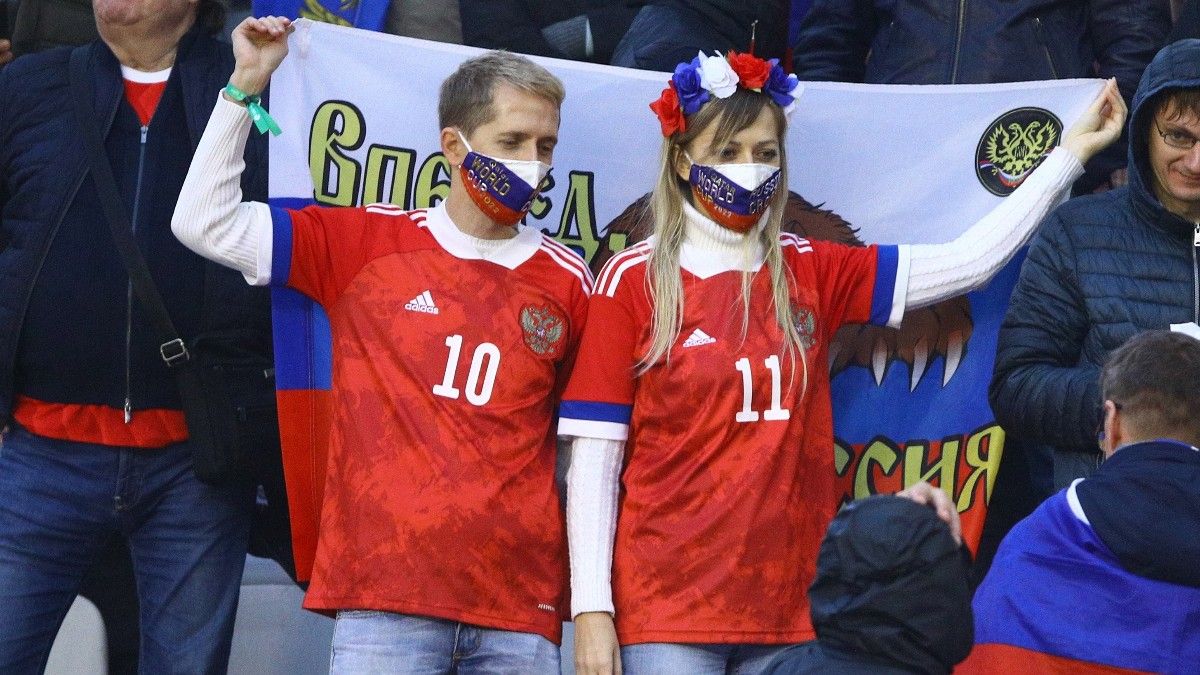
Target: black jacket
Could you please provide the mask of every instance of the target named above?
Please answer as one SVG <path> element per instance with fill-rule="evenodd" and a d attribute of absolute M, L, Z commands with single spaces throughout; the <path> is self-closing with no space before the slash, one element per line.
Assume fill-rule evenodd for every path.
<path fill-rule="evenodd" d="M 990 83 L 1089 77 L 1115 78 L 1128 104 L 1145 66 L 1164 43 L 1171 24 L 1168 0 L 816 0 L 802 23 L 794 53 L 794 70 L 801 80 L 904 84 Z M 1088 164 L 1088 175 L 1079 185 L 1088 192 L 1123 164 L 1123 152 L 1105 152 Z"/>
<path fill-rule="evenodd" d="M 1186 40 L 1168 46 L 1148 65 L 1134 99 L 1129 130 L 1129 187 L 1072 200 L 1057 209 L 1042 224 L 1031 245 L 999 334 L 995 369 L 988 396 L 997 419 L 1007 432 L 1030 444 L 1046 445 L 1064 463 L 1070 460 L 1063 453 L 1083 454 L 1095 465 L 1100 460 L 1096 434 L 1100 421 L 1099 371 L 1109 352 L 1137 333 L 1148 329 L 1167 329 L 1174 323 L 1200 322 L 1200 274 L 1195 243 L 1200 227 L 1166 210 L 1150 188 L 1147 146 L 1149 125 L 1154 113 L 1145 102 L 1167 88 L 1200 88 L 1200 40 Z M 1071 477 L 1057 476 L 1060 488 Z"/>
<path fill-rule="evenodd" d="M 765 675 L 848 674 L 894 675 L 919 673 L 925 675 L 946 674 L 970 652 L 973 642 L 973 622 L 968 578 L 969 558 L 931 508 L 894 496 L 876 496 L 848 504 L 832 521 L 819 551 L 816 579 L 809 591 L 812 619 L 818 640 L 783 651 L 764 671 Z"/>
<path fill-rule="evenodd" d="M 548 43 L 540 30 L 550 25 L 579 16 L 587 16 L 595 52 L 592 61 L 607 63 L 614 49 L 627 30 L 645 0 L 561 0 L 554 2 L 540 2 L 533 0 L 459 0 L 463 44 L 490 49 L 505 49 L 519 53 L 564 58 L 562 54 Z"/>
<path fill-rule="evenodd" d="M 86 170 L 84 147 L 75 120 L 68 77 L 68 47 L 22 57 L 0 72 L 0 427 L 7 423 L 17 394 L 55 403 L 101 404 L 121 409 L 128 395 L 134 408 L 180 408 L 175 379 L 158 355 L 159 340 L 140 306 L 128 302 L 128 278 L 101 213 L 96 189 Z M 185 249 L 172 235 L 169 223 L 193 150 L 234 64 L 230 47 L 194 29 L 182 39 L 168 84 L 141 147 L 140 123 L 125 99 L 118 61 L 100 40 L 87 46 L 95 93 L 93 107 L 126 208 L 135 220 L 136 239 L 178 329 L 186 339 L 208 330 L 243 329 L 247 347 L 266 354 L 270 348 L 269 291 L 247 286 L 239 274 L 206 261 Z M 243 188 L 248 200 L 266 198 L 266 142 L 259 137 L 249 142 Z"/>
<path fill-rule="evenodd" d="M 1092 528 L 1128 572 L 1151 579 L 1196 588 L 1200 587 L 1200 487 L 1200 452 L 1182 443 L 1169 441 L 1149 441 L 1121 447 L 1094 475 L 1076 486 L 1076 494 Z"/>
<path fill-rule="evenodd" d="M 1098 73 L 1102 78 L 1116 77 L 1127 100 L 1132 94 L 1144 67 L 1163 44 L 1170 26 L 1169 2 L 1163 0 L 893 0 L 816 0 L 802 23 L 794 53 L 796 72 L 800 79 L 903 84 L 982 83 L 1090 77 Z"/>

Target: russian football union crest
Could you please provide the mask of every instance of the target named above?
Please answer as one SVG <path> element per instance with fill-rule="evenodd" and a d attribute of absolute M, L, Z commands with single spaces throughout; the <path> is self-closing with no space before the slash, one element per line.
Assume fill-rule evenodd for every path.
<path fill-rule="evenodd" d="M 554 358 L 561 354 L 563 341 L 565 334 L 565 322 L 562 316 L 555 312 L 551 307 L 527 305 L 522 308 L 520 315 L 520 322 L 523 332 L 525 345 L 538 356 Z"/>
<path fill-rule="evenodd" d="M 1060 141 L 1063 127 L 1061 122 L 1051 111 L 1035 107 L 1023 107 L 1005 113 L 989 125 L 978 143 L 976 154 L 976 173 L 981 183 L 989 192 L 1002 197 L 1011 194 L 1054 148 Z"/>
<path fill-rule="evenodd" d="M 793 306 L 793 316 L 796 328 L 801 344 L 805 350 L 811 350 L 816 343 L 816 323 L 815 314 L 811 308 L 807 306 Z"/>

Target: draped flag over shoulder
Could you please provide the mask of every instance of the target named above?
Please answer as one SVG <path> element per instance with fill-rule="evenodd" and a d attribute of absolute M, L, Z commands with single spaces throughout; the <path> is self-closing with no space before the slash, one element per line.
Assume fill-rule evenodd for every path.
<path fill-rule="evenodd" d="M 793 185 L 784 226 L 808 237 L 850 243 L 935 243 L 952 239 L 999 202 L 1060 140 L 1064 128 L 1080 115 L 1103 85 L 1097 79 L 1000 85 L 940 86 L 889 86 L 807 83 L 791 122 L 787 148 Z M 842 329 L 831 349 L 834 378 L 835 466 L 845 500 L 895 490 L 922 478 L 942 487 L 957 501 L 971 546 L 977 544 L 1005 439 L 985 400 L 998 328 L 1019 264 L 1018 259 L 981 291 L 909 313 L 901 330 L 853 326 Z M 301 21 L 291 40 L 291 52 L 272 80 L 271 111 L 285 131 L 271 142 L 270 194 L 275 205 L 297 207 L 313 203 L 342 206 L 388 201 L 406 208 L 430 207 L 448 194 L 450 166 L 438 150 L 437 98 L 440 82 L 477 50 Z M 526 221 L 575 249 L 595 268 L 634 240 L 639 209 L 631 208 L 653 186 L 662 136 L 647 104 L 657 98 L 669 75 L 548 59 L 536 59 L 561 78 L 567 88 L 552 186 L 536 201 Z M 320 307 L 289 290 L 275 290 L 274 313 L 280 411 L 298 570 L 303 576 L 312 562 L 324 470 L 324 440 L 330 425 L 331 350 L 328 324 Z M 799 329 L 811 331 L 801 311 Z"/>

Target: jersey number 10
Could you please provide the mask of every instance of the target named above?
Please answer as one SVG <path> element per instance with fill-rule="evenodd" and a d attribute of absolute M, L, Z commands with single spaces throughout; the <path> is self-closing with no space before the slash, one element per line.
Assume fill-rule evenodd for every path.
<path fill-rule="evenodd" d="M 764 359 L 765 368 L 770 371 L 772 387 L 771 392 L 771 405 L 769 409 L 762 411 L 761 418 L 765 421 L 786 420 L 790 418 L 790 411 L 781 407 L 781 373 L 780 360 L 777 355 L 772 355 Z M 760 413 L 752 408 L 753 380 L 751 366 L 749 359 L 744 357 L 735 362 L 736 369 L 741 373 L 743 388 L 743 402 L 742 409 L 735 414 L 735 421 L 742 423 L 757 422 L 760 418 Z"/>
<path fill-rule="evenodd" d="M 476 406 L 484 406 L 491 398 L 500 361 L 500 351 L 494 343 L 483 342 L 474 350 L 465 386 L 465 396 L 467 401 Z M 433 386 L 432 390 L 435 395 L 457 400 L 460 396 L 460 390 L 453 385 L 463 344 L 463 336 L 455 334 L 446 338 L 445 344 L 450 349 L 442 383 Z"/>

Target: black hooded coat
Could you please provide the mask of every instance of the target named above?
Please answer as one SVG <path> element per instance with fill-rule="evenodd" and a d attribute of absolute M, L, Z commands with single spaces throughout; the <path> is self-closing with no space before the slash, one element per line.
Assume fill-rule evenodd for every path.
<path fill-rule="evenodd" d="M 879 496 L 848 504 L 832 522 L 819 550 L 817 576 L 809 592 L 812 620 L 819 639 L 784 651 L 764 672 L 771 675 L 836 674 L 946 674 L 970 652 L 973 642 L 973 624 L 968 576 L 970 560 L 931 509 L 900 497 Z"/>

